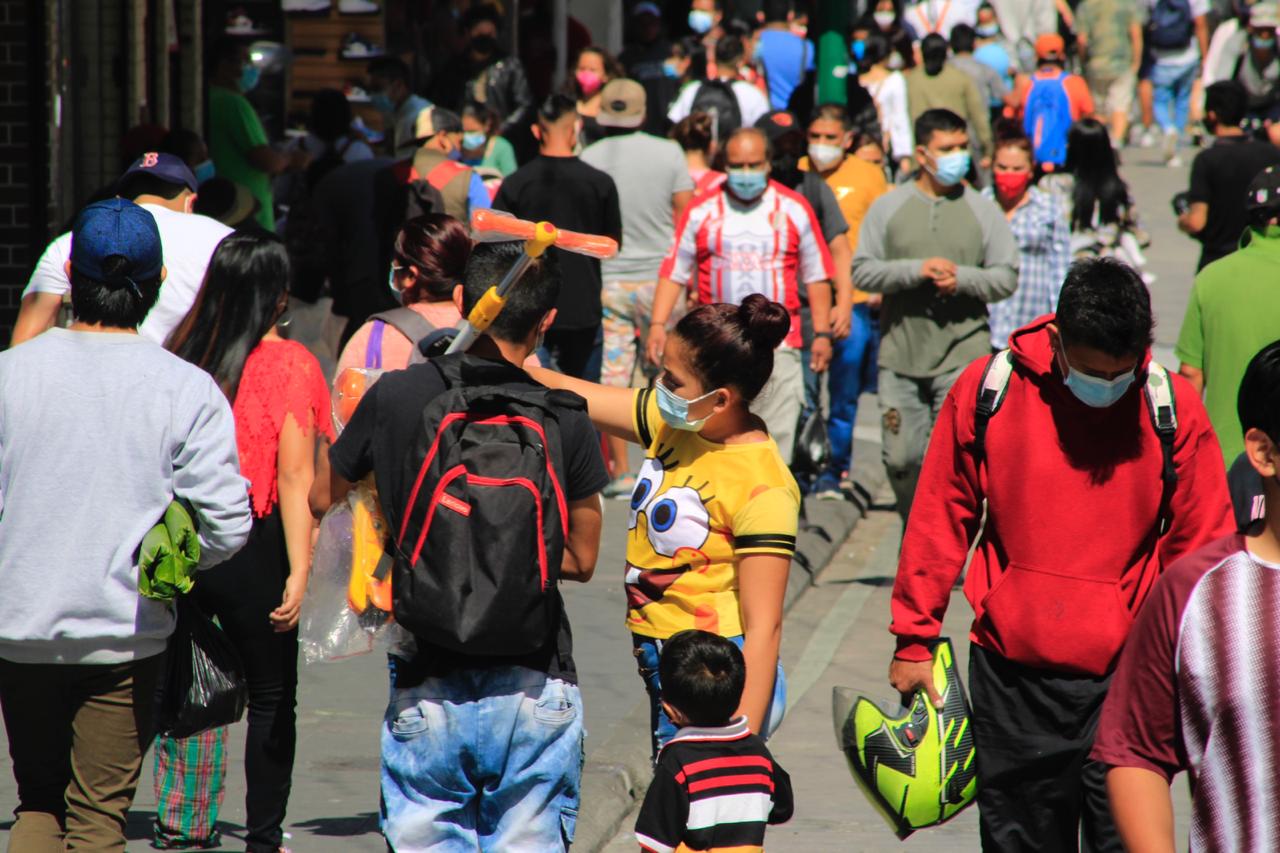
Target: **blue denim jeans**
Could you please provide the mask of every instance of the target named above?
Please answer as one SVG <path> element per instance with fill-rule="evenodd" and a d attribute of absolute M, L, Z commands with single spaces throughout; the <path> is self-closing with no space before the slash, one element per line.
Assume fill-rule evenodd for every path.
<path fill-rule="evenodd" d="M 1170 65 L 1157 61 L 1152 70 L 1151 79 L 1154 89 L 1154 116 L 1158 124 L 1164 132 L 1174 131 L 1181 135 L 1187 126 L 1191 94 L 1198 66 L 1196 62 Z"/>
<path fill-rule="evenodd" d="M 381 735 L 381 826 L 387 842 L 397 853 L 497 851 L 566 851 L 572 841 L 579 804 L 584 732 L 580 688 L 531 669 L 511 666 L 459 671 L 443 678 L 429 678 L 415 688 L 393 688 Z"/>
<path fill-rule="evenodd" d="M 661 688 L 658 665 L 664 641 L 633 634 L 633 649 L 640 676 L 644 682 L 651 706 L 651 742 L 652 754 L 656 758 L 658 752 L 678 731 L 661 706 Z M 765 740 L 774 733 L 782 721 L 786 708 L 786 685 L 785 674 L 779 661 L 775 678 L 773 695 L 764 725 L 759 730 Z M 745 638 L 740 635 L 727 638 L 741 649 Z"/>
<path fill-rule="evenodd" d="M 853 429 L 857 416 L 859 398 L 864 391 L 872 391 L 876 388 L 877 355 L 879 339 L 877 325 L 871 318 L 869 309 L 865 303 L 854 305 L 849 336 L 834 343 L 832 363 L 828 366 L 829 409 L 827 427 L 830 455 L 826 469 L 819 477 L 814 491 L 836 489 L 845 473 L 852 470 Z"/>

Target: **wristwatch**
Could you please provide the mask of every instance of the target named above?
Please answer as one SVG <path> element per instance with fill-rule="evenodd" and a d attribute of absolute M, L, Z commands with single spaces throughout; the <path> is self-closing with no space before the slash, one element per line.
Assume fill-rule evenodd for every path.
<path fill-rule="evenodd" d="M 833 333 L 829 331 L 825 331 L 821 332 L 814 332 L 814 338 L 817 339 L 821 338 L 829 340 L 833 340 Z"/>

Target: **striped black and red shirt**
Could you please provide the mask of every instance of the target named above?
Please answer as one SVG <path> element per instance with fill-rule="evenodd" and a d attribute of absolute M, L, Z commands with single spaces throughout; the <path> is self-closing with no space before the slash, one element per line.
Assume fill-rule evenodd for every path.
<path fill-rule="evenodd" d="M 793 798 L 789 776 L 775 761 L 761 738 L 749 731 L 744 716 L 721 728 L 682 728 L 662 750 L 634 830 L 641 848 L 650 853 L 674 853 L 678 851 L 731 851 L 735 853 L 755 853 L 762 850 L 766 825 L 786 822 L 793 814 Z"/>
<path fill-rule="evenodd" d="M 1156 583 L 1127 641 L 1103 708 L 1092 758 L 1111 766 L 1144 768 L 1170 779 L 1182 769 L 1191 773 L 1193 794 L 1190 846 L 1191 851 L 1280 851 L 1280 775 L 1280 727 L 1275 724 L 1275 705 L 1280 687 L 1280 566 L 1250 554 L 1244 536 L 1232 535 L 1209 544 L 1172 564 Z"/>

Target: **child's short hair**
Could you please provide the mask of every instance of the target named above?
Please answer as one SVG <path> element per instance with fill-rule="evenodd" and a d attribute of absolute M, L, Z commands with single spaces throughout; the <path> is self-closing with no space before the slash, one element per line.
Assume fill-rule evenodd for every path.
<path fill-rule="evenodd" d="M 742 653 L 733 642 L 710 632 L 699 630 L 685 630 L 674 635 L 664 644 L 659 665 L 662 699 L 687 717 L 690 724 L 702 727 L 714 727 L 728 724 L 739 705 L 745 682 L 745 663 Z"/>
<path fill-rule="evenodd" d="M 1243 433 L 1252 428 L 1260 429 L 1274 442 L 1280 442 L 1280 341 L 1276 341 L 1262 349 L 1252 358 L 1245 371 L 1238 391 L 1237 410 Z"/>

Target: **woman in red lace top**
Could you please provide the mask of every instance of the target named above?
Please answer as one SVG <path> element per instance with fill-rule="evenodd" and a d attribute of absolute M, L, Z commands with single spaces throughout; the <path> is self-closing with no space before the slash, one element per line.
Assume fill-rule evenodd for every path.
<path fill-rule="evenodd" d="M 205 611 L 216 615 L 244 661 L 249 689 L 248 726 L 245 763 L 248 851 L 277 851 L 280 847 L 296 742 L 295 719 L 298 644 L 297 625 L 310 564 L 313 521 L 306 497 L 312 484 L 317 440 L 331 436 L 328 390 L 319 363 L 301 344 L 284 339 L 276 328 L 288 300 L 289 265 L 285 248 L 277 236 L 255 229 L 231 233 L 216 248 L 195 305 L 168 342 L 170 350 L 210 372 L 233 405 L 242 475 L 246 476 L 255 520 L 249 541 L 237 556 L 201 575 L 194 592 Z M 184 785 L 176 784 L 170 792 L 158 791 L 158 840 L 196 842 L 209 838 L 172 838 L 187 828 L 167 826 L 166 816 L 181 813 L 171 799 L 182 796 Z M 190 750 L 169 750 L 163 742 L 157 750 L 158 764 L 171 755 L 190 757 Z M 205 777 L 219 773 L 216 766 L 190 771 Z M 175 775 L 157 770 L 157 780 Z M 215 815 L 210 814 L 207 825 L 211 834 Z"/>

